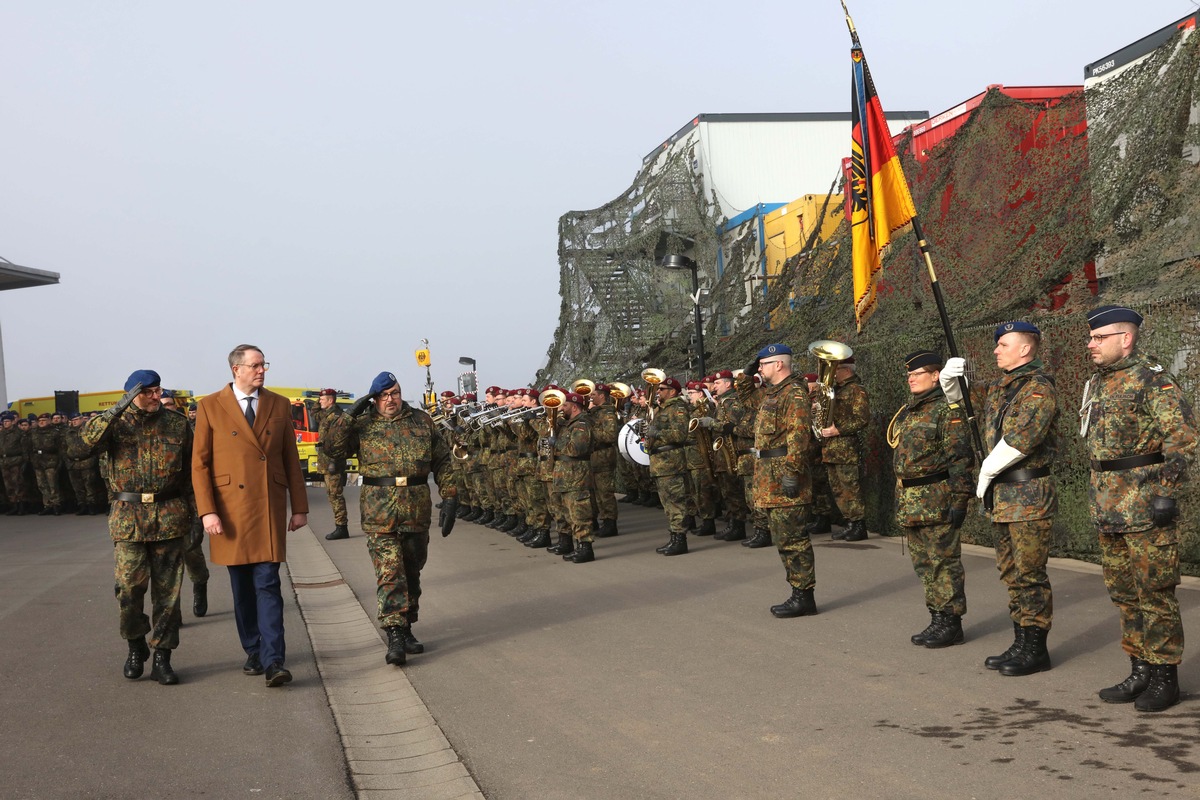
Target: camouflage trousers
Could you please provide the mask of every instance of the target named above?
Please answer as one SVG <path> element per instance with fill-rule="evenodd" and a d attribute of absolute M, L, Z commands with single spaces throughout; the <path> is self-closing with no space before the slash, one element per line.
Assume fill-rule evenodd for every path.
<path fill-rule="evenodd" d="M 60 475 L 60 469 L 58 465 L 47 467 L 41 467 L 35 468 L 37 487 L 42 499 L 43 505 L 48 506 L 61 506 L 63 501 L 59 485 Z"/>
<path fill-rule="evenodd" d="M 68 475 L 77 502 L 81 504 L 87 504 L 99 507 L 106 505 L 106 499 L 104 489 L 98 474 L 92 465 L 76 469 L 68 468 Z"/>
<path fill-rule="evenodd" d="M 735 473 L 719 472 L 716 481 L 718 491 L 725 509 L 726 516 L 732 520 L 746 520 L 748 510 L 745 492 L 741 477 Z"/>
<path fill-rule="evenodd" d="M 694 513 L 692 490 L 690 484 L 690 477 L 686 472 L 674 475 L 664 476 L 656 478 L 658 494 L 663 506 L 668 521 L 669 533 L 685 533 L 684 517 Z"/>
<path fill-rule="evenodd" d="M 638 487 L 637 481 L 637 477 L 634 470 L 634 465 L 623 456 L 619 456 L 616 463 L 615 471 L 618 490 L 627 495 L 636 491 Z"/>
<path fill-rule="evenodd" d="M 367 534 L 368 551 L 371 557 L 377 581 L 378 620 L 382 627 L 400 626 L 405 627 L 417 622 L 421 590 L 420 573 L 427 561 L 430 537 L 428 531 L 422 532 L 376 533 Z"/>
<path fill-rule="evenodd" d="M 561 495 L 554 489 L 552 479 L 540 480 L 544 488 L 546 495 L 546 513 L 551 525 L 557 524 L 560 532 L 567 533 L 567 525 L 561 500 Z"/>
<path fill-rule="evenodd" d="M 467 474 L 471 488 L 471 492 L 475 499 L 475 506 L 490 510 L 494 510 L 495 506 L 491 496 L 489 482 L 489 474 L 486 469 L 473 472 Z"/>
<path fill-rule="evenodd" d="M 1053 609 L 1052 593 L 1047 568 L 1051 536 L 1052 518 L 1037 520 L 994 524 L 997 569 L 1008 589 L 1009 600 L 1008 607 L 1012 621 L 1022 627 L 1036 627 L 1047 631 L 1051 628 Z"/>
<path fill-rule="evenodd" d="M 1099 534 L 1104 579 L 1110 598 L 1118 610 L 1122 635 L 1122 648 L 1127 654 L 1154 664 L 1181 664 L 1184 642 L 1184 634 L 1175 588 L 1180 582 L 1177 536 L 1177 529 L 1173 527 L 1121 534 Z"/>
<path fill-rule="evenodd" d="M 615 469 L 612 465 L 593 467 L 593 480 L 595 488 L 594 500 L 597 518 L 601 520 L 616 520 L 618 515 L 616 496 Z"/>
<path fill-rule="evenodd" d="M 761 529 L 765 530 L 769 529 L 769 517 L 766 510 L 757 507 L 754 503 L 753 480 L 753 474 L 742 476 L 744 495 L 753 527 L 757 529 Z"/>
<path fill-rule="evenodd" d="M 564 532 L 570 535 L 578 542 L 590 542 L 594 539 L 592 531 L 593 508 L 592 491 L 586 488 L 560 492 L 559 496 L 567 529 Z"/>
<path fill-rule="evenodd" d="M 341 472 L 324 473 L 324 482 L 328 498 L 332 511 L 335 525 L 344 526 L 348 524 L 347 505 L 344 496 L 344 491 L 346 476 Z"/>
<path fill-rule="evenodd" d="M 657 493 L 657 484 L 656 479 L 650 476 L 649 467 L 641 465 L 634 465 L 634 474 L 635 474 L 639 491 L 643 496 L 647 496 Z"/>
<path fill-rule="evenodd" d="M 809 519 L 810 505 L 799 505 L 766 509 L 771 537 L 785 568 L 788 583 L 797 589 L 810 590 L 815 586 L 815 557 L 809 536 L 804 529 Z"/>
<path fill-rule="evenodd" d="M 704 468 L 689 471 L 693 490 L 693 500 L 696 516 L 702 519 L 714 519 L 716 515 L 717 499 L 717 489 L 713 476 Z"/>
<path fill-rule="evenodd" d="M 813 493 L 814 499 L 814 512 L 818 514 L 830 514 L 833 508 L 830 504 L 830 497 L 847 522 L 862 520 L 865 516 L 865 510 L 859 472 L 859 464 L 823 464 L 824 469 L 814 469 Z M 829 490 L 817 489 L 822 471 Z"/>
<path fill-rule="evenodd" d="M 119 633 L 124 640 L 136 639 L 149 634 L 148 643 L 152 649 L 174 649 L 178 646 L 181 615 L 179 603 L 183 572 L 184 539 L 180 537 L 164 541 L 148 542 L 114 541 L 115 571 L 115 594 L 119 607 Z M 149 618 L 144 612 L 144 599 L 148 588 L 151 594 L 152 614 Z"/>
<path fill-rule="evenodd" d="M 507 478 L 507 471 L 502 467 L 493 467 L 490 471 L 490 482 L 492 489 L 496 513 L 510 514 L 514 513 L 514 505 L 508 491 Z"/>
<path fill-rule="evenodd" d="M 965 573 L 961 559 L 961 543 L 960 532 L 947 523 L 925 526 L 904 527 L 913 567 L 923 586 L 926 606 L 929 610 L 948 613 L 961 617 L 966 615 Z"/>
<path fill-rule="evenodd" d="M 549 512 L 546 484 L 532 474 L 521 478 L 521 486 L 524 499 L 524 517 L 526 524 L 530 527 L 548 530 L 552 522 Z"/>
<path fill-rule="evenodd" d="M 3 466 L 3 481 L 9 502 L 14 503 L 25 502 L 29 499 L 25 490 L 25 482 L 22 475 L 22 463 Z"/>
<path fill-rule="evenodd" d="M 193 584 L 204 584 L 208 582 L 210 575 L 203 548 L 204 537 L 203 526 L 199 517 L 193 517 L 189 536 L 185 538 L 186 542 L 184 551 L 182 556 L 188 577 Z"/>

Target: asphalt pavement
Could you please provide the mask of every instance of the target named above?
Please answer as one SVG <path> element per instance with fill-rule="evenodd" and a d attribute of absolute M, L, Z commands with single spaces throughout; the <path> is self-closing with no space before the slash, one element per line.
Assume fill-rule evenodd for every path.
<path fill-rule="evenodd" d="M 191 617 L 191 587 L 184 588 L 185 623 L 174 662 L 182 684 L 169 688 L 120 676 L 126 648 L 117 635 L 110 544 L 102 517 L 0 517 L 0 672 L 6 688 L 0 701 L 0 797 L 340 797 L 369 796 L 351 768 L 338 691 L 350 685 L 383 698 L 417 696 L 487 798 L 920 798 L 1200 796 L 1200 662 L 1187 654 L 1179 675 L 1185 702 L 1157 716 L 1098 701 L 1095 692 L 1128 674 L 1115 615 L 1095 566 L 1054 562 L 1055 624 L 1049 640 L 1054 669 L 1034 676 L 1008 679 L 982 667 L 983 657 L 1004 650 L 1012 638 L 1005 597 L 989 551 L 967 547 L 967 643 L 937 652 L 912 646 L 907 639 L 929 620 L 902 541 L 876 537 L 852 545 L 816 537 L 818 616 L 778 621 L 766 609 L 789 595 L 777 554 L 691 536 L 688 555 L 665 559 L 652 551 L 667 539 L 662 511 L 621 504 L 620 537 L 597 541 L 595 563 L 574 565 L 486 528 L 459 522 L 449 539 L 434 533 L 417 636 L 427 645 L 402 671 L 382 669 L 383 645 L 359 638 L 345 657 L 365 670 L 350 684 L 325 668 L 337 660 L 338 626 L 317 621 L 306 598 L 343 580 L 360 607 L 344 618 L 375 617 L 374 577 L 357 519 L 357 489 L 349 487 L 352 539 L 326 543 L 332 523 L 322 488 L 313 487 L 310 529 L 295 533 L 298 545 L 328 553 L 333 580 L 296 579 L 313 638 L 310 642 L 294 591 L 285 588 L 291 686 L 267 690 L 260 678 L 243 676 L 224 568 L 213 569 L 209 616 Z M 1200 582 L 1188 578 L 1179 592 L 1187 632 L 1195 635 L 1200 614 Z"/>

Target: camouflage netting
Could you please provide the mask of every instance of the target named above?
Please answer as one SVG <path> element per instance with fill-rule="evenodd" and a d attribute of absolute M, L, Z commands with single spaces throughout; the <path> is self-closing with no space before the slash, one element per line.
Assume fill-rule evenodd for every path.
<path fill-rule="evenodd" d="M 1090 366 L 1085 354 L 1086 309 L 1105 303 L 1127 304 L 1146 314 L 1140 348 L 1159 357 L 1196 406 L 1200 370 L 1200 167 L 1200 36 L 1178 37 L 1138 64 L 1087 91 L 1048 104 L 1022 102 L 993 90 L 957 134 L 919 159 L 900 148 L 961 352 L 972 360 L 972 375 L 981 381 L 995 378 L 992 332 L 997 323 L 1014 318 L 1033 320 L 1044 332 L 1042 358 L 1055 376 L 1060 396 L 1059 512 L 1056 518 L 1054 554 L 1096 561 L 1099 549 L 1087 513 L 1087 462 L 1078 434 L 1078 408 Z M 784 340 L 800 353 L 811 340 L 830 338 L 850 344 L 872 399 L 875 423 L 866 437 L 864 466 L 869 528 L 893 534 L 891 454 L 883 439 L 887 422 L 907 397 L 902 358 L 922 347 L 946 350 L 927 274 L 909 232 L 899 231 L 887 256 L 877 311 L 858 335 L 852 313 L 849 231 L 844 222 L 837 235 L 789 261 L 767 289 L 748 290 L 745 280 L 758 269 L 756 231 L 750 225 L 726 242 L 721 279 L 706 253 L 716 252 L 707 204 L 698 192 L 689 198 L 687 228 L 711 287 L 705 330 L 710 368 L 743 365 L 762 344 Z M 681 375 L 686 356 L 670 345 L 689 331 L 687 279 L 663 288 L 663 270 L 651 271 L 654 231 L 631 237 L 628 228 L 604 246 L 620 251 L 635 240 L 642 289 L 660 293 L 640 297 L 660 313 L 634 337 L 608 330 L 607 310 L 575 313 L 578 277 L 563 250 L 564 314 L 547 374 L 556 377 L 629 377 L 644 361 Z M 622 375 L 607 375 L 594 360 L 566 361 L 581 324 L 596 336 L 629 336 Z M 648 179 L 627 197 L 597 212 L 563 218 L 564 245 L 580 246 L 570 220 L 589 219 L 584 235 L 598 236 L 603 212 L 614 222 L 605 232 L 622 231 L 627 209 L 652 192 Z M 1185 498 L 1182 559 L 1187 573 L 1200 575 L 1200 469 L 1196 469 Z M 973 514 L 963 531 L 968 542 L 992 544 L 990 525 Z M 682 156 L 674 168 L 687 177 L 690 160 Z M 810 371 L 813 362 L 801 357 L 797 369 Z"/>

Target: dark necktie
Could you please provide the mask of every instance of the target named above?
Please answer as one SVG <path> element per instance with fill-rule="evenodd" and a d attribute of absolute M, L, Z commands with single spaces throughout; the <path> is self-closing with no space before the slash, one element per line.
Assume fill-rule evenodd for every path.
<path fill-rule="evenodd" d="M 246 397 L 246 409 L 245 414 L 248 424 L 253 427 L 255 420 L 255 412 L 253 406 L 254 397 Z"/>

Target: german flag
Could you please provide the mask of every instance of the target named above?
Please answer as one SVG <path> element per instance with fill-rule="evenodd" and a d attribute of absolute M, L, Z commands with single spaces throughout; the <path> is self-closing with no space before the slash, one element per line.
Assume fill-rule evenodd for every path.
<path fill-rule="evenodd" d="M 890 243 L 892 233 L 916 217 L 916 210 L 905 178 L 860 44 L 855 35 L 852 50 L 852 145 L 850 193 L 851 201 L 852 253 L 855 316 L 859 332 L 875 308 L 877 275 L 882 266 L 881 253 Z"/>

